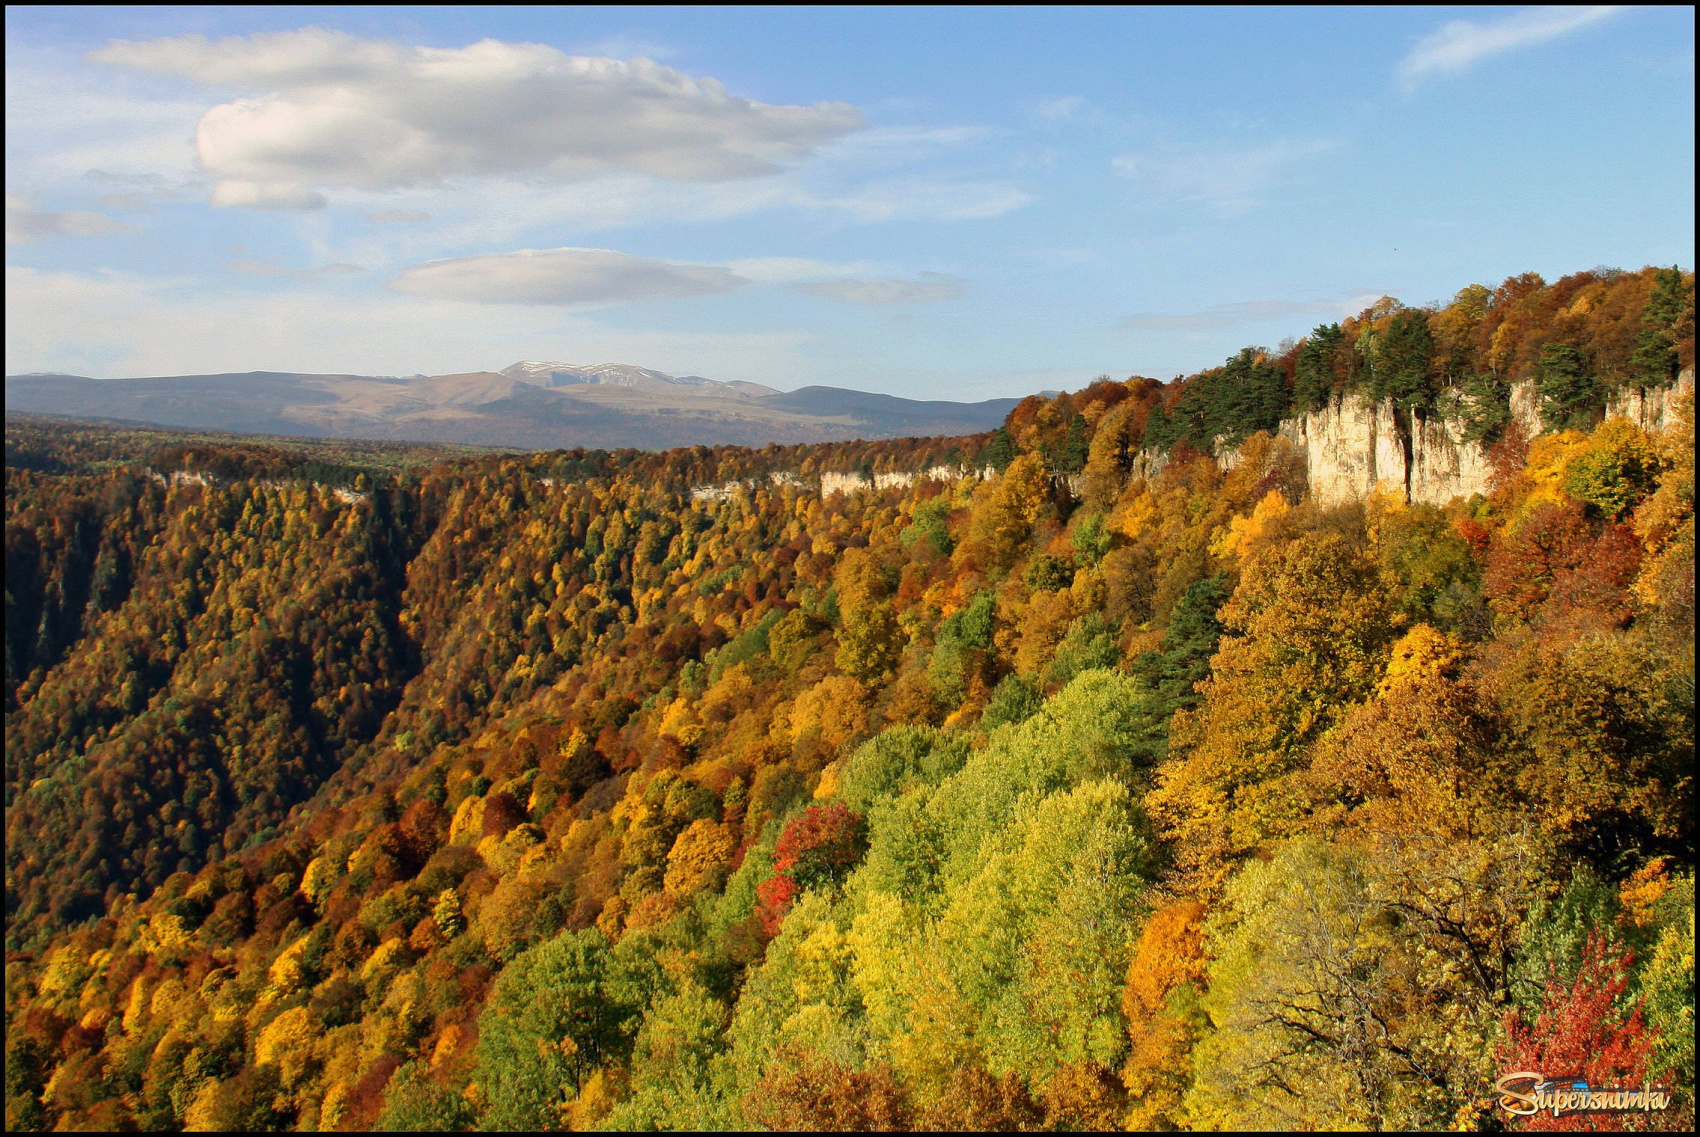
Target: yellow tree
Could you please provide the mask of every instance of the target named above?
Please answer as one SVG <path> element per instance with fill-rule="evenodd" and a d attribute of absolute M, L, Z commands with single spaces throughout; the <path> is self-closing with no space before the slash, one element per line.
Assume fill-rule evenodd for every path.
<path fill-rule="evenodd" d="M 1238 588 L 1219 616 L 1229 632 L 1212 661 L 1213 675 L 1199 686 L 1205 702 L 1196 711 L 1177 714 L 1170 739 L 1174 758 L 1160 770 L 1158 786 L 1147 796 L 1148 808 L 1176 847 L 1178 866 L 1193 885 L 1214 891 L 1238 859 L 1274 836 L 1290 831 L 1305 809 L 1300 787 L 1289 775 L 1300 768 L 1309 747 L 1353 704 L 1371 695 L 1384 667 L 1396 620 L 1392 598 L 1373 564 L 1337 533 L 1310 533 L 1248 564 Z"/>

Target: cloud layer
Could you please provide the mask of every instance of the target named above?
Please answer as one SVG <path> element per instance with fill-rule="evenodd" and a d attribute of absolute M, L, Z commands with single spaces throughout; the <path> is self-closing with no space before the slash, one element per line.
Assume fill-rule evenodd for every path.
<path fill-rule="evenodd" d="M 1131 316 L 1123 323 L 1122 327 L 1144 330 L 1212 330 L 1273 321 L 1296 316 L 1321 316 L 1338 318 L 1361 310 L 1376 299 L 1378 294 L 1366 294 L 1340 300 L 1304 302 L 1278 300 L 1258 300 L 1216 305 L 1199 312 L 1179 314 L 1144 313 Z"/>
<path fill-rule="evenodd" d="M 1466 20 L 1452 21 L 1420 40 L 1399 66 L 1398 73 L 1408 92 L 1427 77 L 1459 73 L 1493 56 L 1553 39 L 1614 16 L 1621 10 L 1617 6 L 1533 7 L 1491 23 L 1479 24 Z"/>
<path fill-rule="evenodd" d="M 859 111 L 844 102 L 782 107 L 735 97 L 714 79 L 696 79 L 651 61 L 571 56 L 546 45 L 482 41 L 457 50 L 415 47 L 318 29 L 215 40 L 194 35 L 142 42 L 115 41 L 91 56 L 100 62 L 257 92 L 207 110 L 195 134 L 201 167 L 218 180 L 213 203 L 266 208 L 313 208 L 323 203 L 322 189 L 390 190 L 480 175 L 508 175 L 574 181 L 631 172 L 671 181 L 716 181 L 768 174 L 863 125 Z"/>
<path fill-rule="evenodd" d="M 241 260 L 227 263 L 227 267 L 233 271 L 247 275 L 274 276 L 305 279 L 329 275 L 357 274 L 365 271 L 361 266 L 347 263 L 333 263 L 305 269 L 298 269 L 278 266 L 255 260 Z"/>
<path fill-rule="evenodd" d="M 45 271 L 15 266 L 7 268 L 7 374 L 53 370 L 92 376 L 195 374 L 268 370 L 372 375 L 477 371 L 520 359 L 582 358 L 632 360 L 677 374 L 704 373 L 731 380 L 793 376 L 792 382 L 826 382 L 833 377 L 819 370 L 820 353 L 803 350 L 810 337 L 802 330 L 701 332 L 612 328 L 579 313 L 528 305 L 493 306 L 385 293 L 346 296 L 331 304 L 314 291 L 259 292 L 226 288 L 183 303 L 184 278 L 148 278 L 108 270 L 93 274 Z"/>
<path fill-rule="evenodd" d="M 749 283 L 722 266 L 686 264 L 644 258 L 606 249 L 557 248 L 479 255 L 430 262 L 405 269 L 393 283 L 394 288 L 420 296 L 487 303 L 566 306 L 585 306 L 640 301 L 676 299 L 727 292 Z"/>
<path fill-rule="evenodd" d="M 956 299 L 966 295 L 966 283 L 955 277 L 938 273 L 922 272 L 919 280 L 910 281 L 898 279 L 845 279 L 809 282 L 795 286 L 801 291 L 818 297 L 861 304 L 880 304 L 934 302 Z"/>
<path fill-rule="evenodd" d="M 35 210 L 28 198 L 7 194 L 6 199 L 5 224 L 5 240 L 7 246 L 21 245 L 56 236 L 95 236 L 132 231 L 132 227 L 118 222 L 100 213 L 85 211 L 70 211 L 58 212 Z"/>
<path fill-rule="evenodd" d="M 1145 153 L 1122 155 L 1111 160 L 1114 168 L 1143 191 L 1155 197 L 1208 204 L 1226 213 L 1237 213 L 1253 207 L 1298 164 L 1336 149 L 1341 144 L 1334 140 L 1321 138 L 1280 139 L 1260 145 L 1154 149 Z"/>

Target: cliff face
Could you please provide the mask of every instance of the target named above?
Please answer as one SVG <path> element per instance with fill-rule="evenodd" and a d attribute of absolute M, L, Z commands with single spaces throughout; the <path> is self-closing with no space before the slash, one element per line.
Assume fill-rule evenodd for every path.
<path fill-rule="evenodd" d="M 1327 506 L 1365 498 L 1378 491 L 1395 493 L 1408 501 L 1444 505 L 1453 498 L 1488 492 L 1491 471 L 1483 445 L 1463 439 L 1463 422 L 1456 406 L 1443 406 L 1436 414 L 1411 420 L 1407 440 L 1390 401 L 1372 402 L 1353 392 L 1315 412 L 1283 421 L 1277 433 L 1295 445 L 1305 457 L 1310 491 L 1317 503 Z M 871 488 L 878 490 L 907 486 L 922 478 L 945 482 L 968 476 L 996 477 L 993 467 L 977 470 L 939 465 L 918 473 L 884 472 L 868 477 L 856 472 L 822 472 L 818 490 L 823 497 Z M 1687 368 L 1672 387 L 1622 395 L 1608 403 L 1607 415 L 1626 417 L 1646 431 L 1657 432 L 1674 420 L 1674 404 L 1679 394 L 1693 391 L 1694 374 Z M 1510 395 L 1511 412 L 1531 438 L 1541 433 L 1540 399 L 1531 382 L 1515 385 Z M 1147 448 L 1133 456 L 1129 478 L 1155 480 L 1169 462 L 1167 453 Z M 694 500 L 724 500 L 756 483 L 734 482 L 719 486 L 698 486 L 691 491 Z M 1078 499 L 1085 485 L 1082 476 L 1057 475 L 1057 490 Z M 1241 458 L 1238 448 L 1217 447 L 1217 458 L 1224 468 L 1234 468 Z M 803 485 L 795 473 L 774 473 L 767 479 L 777 484 Z"/>
<path fill-rule="evenodd" d="M 1608 414 L 1625 416 L 1645 431 L 1656 432 L 1675 422 L 1675 402 L 1681 394 L 1694 392 L 1694 372 L 1692 367 L 1683 370 L 1673 386 L 1641 392 L 1626 393 L 1608 403 Z"/>
<path fill-rule="evenodd" d="M 1411 422 L 1408 443 L 1400 434 L 1391 401 L 1374 403 L 1350 393 L 1323 409 L 1282 423 L 1279 432 L 1305 454 L 1311 493 L 1324 506 L 1363 499 L 1380 489 L 1400 494 L 1410 501 L 1444 504 L 1455 497 L 1487 492 L 1490 470 L 1483 445 L 1462 439 L 1463 424 L 1453 408 Z M 1626 393 L 1608 403 L 1608 415 L 1626 417 L 1648 432 L 1659 431 L 1673 421 L 1676 396 L 1693 390 L 1694 372 L 1687 368 L 1672 387 L 1640 393 Z M 1531 382 L 1512 388 L 1511 411 L 1531 437 L 1540 434 L 1539 398 Z M 1238 454 L 1223 452 L 1223 462 L 1232 465 Z"/>

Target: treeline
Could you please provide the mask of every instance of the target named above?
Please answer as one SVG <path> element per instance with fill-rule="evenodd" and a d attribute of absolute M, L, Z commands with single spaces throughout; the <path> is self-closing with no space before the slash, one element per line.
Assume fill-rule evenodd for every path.
<path fill-rule="evenodd" d="M 348 463 L 358 482 L 325 483 L 283 443 L 150 442 L 120 462 L 93 428 L 38 427 L 7 472 L 7 1127 L 12 1128 L 1397 1128 L 1495 1125 L 1492 1079 L 1513 1068 L 1679 1090 L 1664 1127 L 1693 1123 L 1693 405 L 1660 437 L 1618 420 L 1503 442 L 1494 492 L 1441 509 L 1382 498 L 1327 510 L 1306 499 L 1302 459 L 1270 431 L 1320 357 L 1339 363 L 1323 396 L 1390 379 L 1394 345 L 1446 314 L 1383 304 L 1332 332 L 1171 385 L 1137 379 L 1021 404 L 992 436 L 806 447 L 461 457 L 431 465 Z M 1662 276 L 1653 270 L 1489 295 L 1474 333 L 1506 384 L 1536 377 L 1558 326 L 1627 329 L 1634 363 Z M 937 465 L 1002 472 L 821 499 L 817 473 L 913 471 Z M 1205 452 L 1224 422 L 1246 425 L 1230 471 Z M 1180 422 L 1165 469 L 1147 478 L 1135 458 Z M 748 482 L 725 499 L 693 501 L 691 487 Z"/>

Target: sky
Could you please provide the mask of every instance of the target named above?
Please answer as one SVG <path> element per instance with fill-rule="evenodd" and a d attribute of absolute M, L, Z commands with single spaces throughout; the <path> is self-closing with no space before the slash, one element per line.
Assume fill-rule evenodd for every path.
<path fill-rule="evenodd" d="M 951 9 L 462 8 L 6 8 L 7 374 L 47 370 L 100 377 L 253 371 L 410 375 L 498 369 L 518 360 L 629 364 L 789 389 L 816 383 L 922 398 L 979 399 L 1081 387 L 1100 374 L 1172 378 L 1355 312 L 1383 293 L 1419 305 L 1519 273 L 1694 263 L 1694 15 L 1693 8 Z"/>

